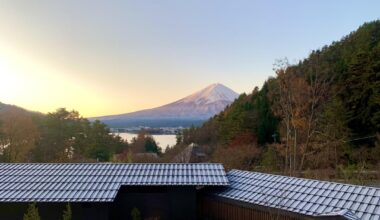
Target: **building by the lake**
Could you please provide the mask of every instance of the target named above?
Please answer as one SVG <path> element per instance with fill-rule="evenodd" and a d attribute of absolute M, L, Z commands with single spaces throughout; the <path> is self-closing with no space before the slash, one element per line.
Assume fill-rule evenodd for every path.
<path fill-rule="evenodd" d="M 133 164 L 94 163 L 58 164 L 8 163 L 0 165 L 0 219 L 22 219 L 29 205 L 35 201 L 42 219 L 61 219 L 65 207 L 69 202 L 72 209 L 72 219 L 132 219 L 133 212 L 138 212 L 142 219 L 288 219 L 365 219 L 376 220 L 380 219 L 380 188 L 376 188 L 314 180 L 235 170 L 225 173 L 222 164 L 202 163 Z"/>

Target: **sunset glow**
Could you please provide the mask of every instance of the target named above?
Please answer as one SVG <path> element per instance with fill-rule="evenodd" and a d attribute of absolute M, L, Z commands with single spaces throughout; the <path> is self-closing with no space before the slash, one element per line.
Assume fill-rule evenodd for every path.
<path fill-rule="evenodd" d="M 286 56 L 292 62 L 306 57 L 312 49 L 329 43 L 356 28 L 364 22 L 378 18 L 378 1 L 344 3 L 350 6 L 350 11 L 340 10 L 340 14 L 335 13 L 340 6 L 339 1 L 333 3 L 325 0 L 326 7 L 319 3 L 315 5 L 295 2 L 289 7 L 280 1 L 270 3 L 248 2 L 209 2 L 197 1 L 191 2 L 165 1 L 160 4 L 154 3 L 147 5 L 139 1 L 131 2 L 73 1 L 27 1 L 15 0 L 0 2 L 0 102 L 16 105 L 34 111 L 51 112 L 61 107 L 78 110 L 84 116 L 96 116 L 123 113 L 159 106 L 181 98 L 212 83 L 221 82 L 238 93 L 251 92 L 255 86 L 260 86 L 269 76 L 273 75 L 272 66 L 275 60 Z M 297 17 L 290 16 L 286 21 L 280 18 L 298 13 Z M 333 30 L 328 25 L 332 20 L 336 23 Z M 317 11 L 325 16 L 314 16 Z M 269 28 L 275 26 L 276 30 Z M 291 27 L 303 27 L 295 29 Z"/>

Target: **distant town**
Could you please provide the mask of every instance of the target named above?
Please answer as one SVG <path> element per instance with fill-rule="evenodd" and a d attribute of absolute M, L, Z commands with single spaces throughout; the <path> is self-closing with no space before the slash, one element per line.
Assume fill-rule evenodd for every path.
<path fill-rule="evenodd" d="M 185 128 L 181 126 L 179 127 L 166 127 L 154 128 L 143 126 L 137 126 L 139 127 L 120 128 L 110 128 L 111 133 L 130 133 L 137 134 L 142 131 L 154 135 L 166 134 L 170 134 L 174 135 L 179 133 L 180 131 L 184 129 Z"/>

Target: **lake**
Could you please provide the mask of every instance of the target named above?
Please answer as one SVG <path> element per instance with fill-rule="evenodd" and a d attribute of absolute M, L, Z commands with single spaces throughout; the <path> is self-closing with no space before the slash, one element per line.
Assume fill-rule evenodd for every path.
<path fill-rule="evenodd" d="M 164 134 L 160 135 L 152 135 L 155 140 L 160 147 L 161 147 L 163 152 L 164 152 L 167 146 L 172 146 L 176 144 L 176 135 L 170 134 Z M 116 133 L 125 140 L 127 140 L 129 144 L 130 143 L 133 137 L 137 137 L 137 134 L 131 133 Z"/>

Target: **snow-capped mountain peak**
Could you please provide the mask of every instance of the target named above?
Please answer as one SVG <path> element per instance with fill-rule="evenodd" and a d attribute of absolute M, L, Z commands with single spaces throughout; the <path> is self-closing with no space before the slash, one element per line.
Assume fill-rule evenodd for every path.
<path fill-rule="evenodd" d="M 235 100 L 238 96 L 238 94 L 229 88 L 219 83 L 214 83 L 216 84 L 212 84 L 201 90 L 192 94 L 192 95 L 185 97 L 177 102 L 190 103 L 192 102 L 198 105 L 207 104 L 208 104 L 219 101 L 224 101 L 231 102 Z"/>

